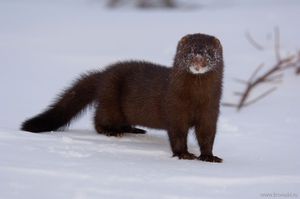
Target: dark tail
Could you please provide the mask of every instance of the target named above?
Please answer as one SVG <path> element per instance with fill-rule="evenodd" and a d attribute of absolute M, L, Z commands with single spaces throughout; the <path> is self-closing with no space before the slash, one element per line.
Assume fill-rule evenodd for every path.
<path fill-rule="evenodd" d="M 39 132 L 54 131 L 60 128 L 68 125 L 71 121 L 74 118 L 96 99 L 97 92 L 97 88 L 100 80 L 101 72 L 93 72 L 82 76 L 68 89 L 63 92 L 53 104 L 49 106 L 47 110 L 32 118 L 24 122 L 21 127 L 21 130 L 32 132 Z"/>

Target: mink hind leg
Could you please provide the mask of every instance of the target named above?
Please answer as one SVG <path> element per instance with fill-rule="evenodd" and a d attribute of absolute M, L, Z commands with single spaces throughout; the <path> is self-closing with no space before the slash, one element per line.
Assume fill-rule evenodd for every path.
<path fill-rule="evenodd" d="M 94 119 L 94 123 L 96 131 L 100 134 L 103 134 L 109 136 L 113 136 L 120 137 L 124 135 L 124 133 L 143 134 L 147 133 L 146 132 L 145 130 L 137 128 L 135 128 L 128 124 L 121 111 L 116 109 L 116 106 L 113 107 L 109 106 L 105 106 L 105 104 L 103 104 L 97 106 Z"/>

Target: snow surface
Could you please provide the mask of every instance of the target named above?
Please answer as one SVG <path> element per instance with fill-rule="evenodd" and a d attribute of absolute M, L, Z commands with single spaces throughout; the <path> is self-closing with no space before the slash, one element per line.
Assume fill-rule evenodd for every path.
<path fill-rule="evenodd" d="M 127 135 L 121 138 L 114 138 L 96 134 L 91 124 L 92 111 L 76 122 L 67 131 L 37 134 L 18 131 L 20 123 L 25 119 L 43 110 L 53 99 L 55 95 L 81 73 L 88 70 L 102 68 L 118 60 L 143 59 L 171 65 L 177 41 L 185 34 L 200 32 L 217 36 L 223 44 L 226 67 L 225 72 L 223 102 L 232 102 L 237 100 L 232 92 L 243 88 L 232 80 L 236 77 L 247 78 L 253 69 L 262 62 L 271 65 L 275 60 L 273 50 L 272 33 L 274 25 L 281 28 L 282 55 L 294 52 L 300 48 L 300 11 L 300 1 L 292 0 L 219 1 L 206 1 L 201 9 L 187 10 L 163 10 L 141 11 L 133 9 L 106 10 L 96 1 L 75 0 L 71 1 L 1 0 L 0 5 L 0 96 L 0 198 L 60 198 L 151 199 L 156 198 L 173 199 L 226 198 L 260 198 L 271 197 L 284 198 L 289 197 L 296 198 L 300 196 L 300 169 L 299 150 L 300 130 L 299 90 L 300 78 L 291 71 L 285 73 L 284 81 L 272 95 L 239 113 L 232 109 L 222 107 L 214 150 L 214 153 L 224 159 L 224 164 L 215 164 L 198 161 L 183 161 L 172 157 L 165 131 L 149 129 L 147 135 Z M 258 41 L 266 47 L 265 51 L 256 51 L 245 38 L 245 31 L 250 32 Z M 190 151 L 200 155 L 191 129 L 189 140 Z M 263 91 L 264 87 L 260 87 L 259 92 Z"/>

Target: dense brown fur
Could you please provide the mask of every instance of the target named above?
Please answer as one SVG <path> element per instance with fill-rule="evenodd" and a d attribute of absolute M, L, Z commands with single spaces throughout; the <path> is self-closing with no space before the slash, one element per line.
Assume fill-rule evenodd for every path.
<path fill-rule="evenodd" d="M 222 90 L 223 62 L 221 43 L 214 37 L 201 34 L 194 34 L 183 37 L 178 45 L 173 67 L 169 68 L 152 63 L 136 61 L 117 63 L 102 72 L 93 72 L 80 78 L 72 87 L 65 91 L 61 97 L 44 112 L 22 124 L 22 130 L 34 132 L 52 131 L 66 125 L 89 104 L 96 102 L 97 106 L 94 119 L 95 127 L 98 133 L 115 136 L 125 133 L 145 133 L 145 131 L 133 127 L 137 125 L 167 130 L 173 154 L 181 159 L 193 159 L 197 157 L 187 151 L 187 137 L 189 128 L 195 127 L 196 137 L 200 147 L 201 155 L 197 159 L 213 162 L 223 161 L 212 153 L 217 121 L 219 113 L 219 106 Z M 201 54 L 201 62 L 211 66 L 211 70 L 203 74 L 192 74 L 189 70 L 189 66 L 195 63 Z"/>

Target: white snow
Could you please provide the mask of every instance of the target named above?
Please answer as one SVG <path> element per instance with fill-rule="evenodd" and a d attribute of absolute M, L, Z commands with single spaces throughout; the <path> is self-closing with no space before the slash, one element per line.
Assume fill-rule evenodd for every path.
<path fill-rule="evenodd" d="M 299 155 L 300 125 L 299 92 L 300 76 L 296 76 L 292 70 L 284 74 L 284 80 L 271 95 L 238 113 L 232 109 L 222 107 L 214 149 L 214 154 L 224 159 L 224 164 L 215 164 L 198 161 L 185 161 L 172 158 L 166 132 L 151 129 L 144 135 L 127 135 L 121 138 L 108 137 L 96 134 L 92 125 L 92 110 L 73 123 L 68 131 L 37 134 L 18 131 L 19 127 L 23 120 L 43 110 L 61 90 L 71 83 L 80 73 L 93 69 L 103 68 L 115 61 L 133 59 L 143 59 L 167 65 L 171 65 L 177 43 L 184 34 L 200 32 L 214 35 L 220 39 L 224 47 L 225 69 L 223 102 L 233 102 L 238 99 L 232 93 L 244 87 L 234 82 L 233 78 L 248 78 L 250 73 L 263 61 L 268 66 L 275 62 L 272 38 L 272 33 L 275 26 L 280 26 L 282 55 L 290 54 L 300 49 L 300 23 L 300 2 L 295 0 L 257 0 L 229 1 L 206 0 L 199 9 L 174 11 L 154 10 L 141 11 L 129 8 L 114 10 L 105 10 L 100 2 L 79 0 L 72 1 L 1 0 L 0 5 L 0 111 L 0 199 L 31 198 L 60 198 L 151 199 L 156 198 L 171 199 L 228 198 L 298 198 L 300 194 L 300 164 Z M 250 32 L 255 39 L 265 47 L 265 51 L 258 51 L 251 46 L 245 38 L 245 31 Z M 189 140 L 190 151 L 198 155 L 200 154 L 191 129 Z M 263 92 L 265 87 L 259 87 L 257 93 Z"/>

